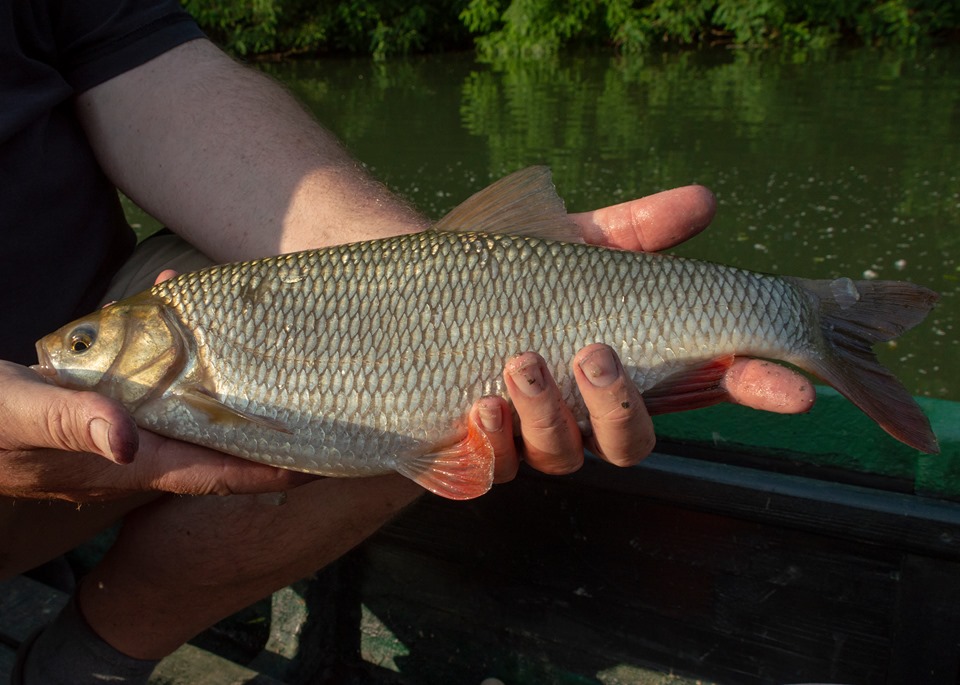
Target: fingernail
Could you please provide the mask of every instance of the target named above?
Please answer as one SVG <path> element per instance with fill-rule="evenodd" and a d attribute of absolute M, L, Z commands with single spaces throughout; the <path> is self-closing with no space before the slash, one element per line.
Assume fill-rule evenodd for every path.
<path fill-rule="evenodd" d="M 502 426 L 502 415 L 499 404 L 495 401 L 481 400 L 478 407 L 478 416 L 481 425 L 486 432 L 497 432 L 501 430 Z"/>
<path fill-rule="evenodd" d="M 522 393 L 529 397 L 534 397 L 538 395 L 543 391 L 545 386 L 542 374 L 538 363 L 533 363 L 510 371 L 511 376 Z"/>
<path fill-rule="evenodd" d="M 612 353 L 608 348 L 599 348 L 590 353 L 579 362 L 582 371 L 591 384 L 597 387 L 607 387 L 619 378 L 620 372 Z"/>
<path fill-rule="evenodd" d="M 110 445 L 109 436 L 111 425 L 105 419 L 99 418 L 94 418 L 89 425 L 90 435 L 99 452 L 104 456 L 113 459 L 113 451 Z"/>
<path fill-rule="evenodd" d="M 129 445 L 124 442 L 118 450 L 111 439 L 112 425 L 107 420 L 100 418 L 94 418 L 90 423 L 89 428 L 92 440 L 101 454 L 119 464 L 127 464 L 133 462 L 133 454 L 136 448 L 135 445 Z"/>

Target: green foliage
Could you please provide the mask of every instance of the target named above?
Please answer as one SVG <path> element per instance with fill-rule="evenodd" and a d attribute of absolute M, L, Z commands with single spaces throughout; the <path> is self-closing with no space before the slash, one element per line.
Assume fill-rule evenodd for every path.
<path fill-rule="evenodd" d="M 916 43 L 921 28 L 912 19 L 912 10 L 904 0 L 891 0 L 872 7 L 867 8 L 856 17 L 857 23 L 857 33 L 868 42 L 880 44 L 899 44 L 908 45 Z"/>
<path fill-rule="evenodd" d="M 654 0 L 637 17 L 639 25 L 637 30 L 647 36 L 646 40 L 653 38 L 665 43 L 672 42 L 683 44 L 692 44 L 700 41 L 709 26 L 709 19 L 712 8 L 710 4 L 705 2 L 691 3 L 680 0 Z M 617 26 L 619 31 L 621 24 L 615 19 L 611 19 L 611 26 Z"/>
<path fill-rule="evenodd" d="M 504 10 L 499 0 L 472 0 L 460 16 L 466 25 L 473 33 L 483 33 L 476 38 L 476 44 L 480 53 L 487 56 L 525 56 L 540 57 L 555 54 L 561 47 L 575 42 L 594 41 L 599 40 L 601 35 L 598 8 L 597 4 L 580 0 L 513 0 Z"/>
<path fill-rule="evenodd" d="M 823 47 L 842 41 L 871 45 L 912 45 L 934 35 L 956 35 L 960 28 L 960 2 L 949 0 L 424 0 L 409 4 L 398 0 L 345 0 L 328 4 L 303 0 L 183 0 L 186 7 L 213 39 L 238 55 L 315 53 L 332 51 L 369 54 L 379 59 L 398 54 L 467 47 L 472 39 L 480 55 L 487 58 L 551 56 L 570 46 L 612 46 L 624 53 L 636 53 L 658 45 L 685 47 L 719 42 L 748 47 L 779 45 Z"/>
<path fill-rule="evenodd" d="M 472 0 L 460 17 L 475 36 L 480 55 L 491 58 L 554 54 L 566 46 L 580 44 L 610 44 L 627 53 L 636 52 L 657 44 L 684 46 L 721 42 L 747 47 L 782 44 L 824 47 L 843 39 L 869 45 L 911 45 L 929 34 L 960 29 L 960 11 L 951 0 L 851 0 L 803 2 L 796 0 L 611 0 L 553 2 L 543 0 Z"/>
<path fill-rule="evenodd" d="M 786 15 L 785 3 L 781 0 L 718 0 L 713 13 L 713 21 L 716 27 L 732 35 L 735 43 L 746 46 L 766 45 L 771 42 L 785 23 Z"/>
<path fill-rule="evenodd" d="M 470 45 L 467 32 L 458 19 L 464 0 L 426 0 L 413 4 L 395 0 L 350 0 L 332 3 L 318 3 L 307 0 L 184 0 L 184 6 L 212 38 L 226 49 L 241 56 L 271 54 L 283 55 L 326 52 L 337 52 L 369 54 L 380 60 L 392 55 Z"/>

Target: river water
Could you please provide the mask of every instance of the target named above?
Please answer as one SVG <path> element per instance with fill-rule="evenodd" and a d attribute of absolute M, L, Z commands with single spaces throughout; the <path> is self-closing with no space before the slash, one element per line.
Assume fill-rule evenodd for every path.
<path fill-rule="evenodd" d="M 914 394 L 960 400 L 960 51 L 956 47 L 892 52 L 867 49 L 813 53 L 729 50 L 678 53 L 627 61 L 605 54 L 566 56 L 554 61 L 497 65 L 479 64 L 468 54 L 449 54 L 378 63 L 356 59 L 298 61 L 260 66 L 289 86 L 375 174 L 431 216 L 437 217 L 490 181 L 527 164 L 550 164 L 559 190 L 572 211 L 596 208 L 678 185 L 701 182 L 715 191 L 720 206 L 713 228 L 675 251 L 756 270 L 821 278 L 886 278 L 911 280 L 943 293 L 940 305 L 922 326 L 878 352 Z"/>

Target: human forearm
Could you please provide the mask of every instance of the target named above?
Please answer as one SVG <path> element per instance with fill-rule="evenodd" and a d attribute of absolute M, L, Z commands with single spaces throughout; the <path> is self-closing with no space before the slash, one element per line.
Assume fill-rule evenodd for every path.
<path fill-rule="evenodd" d="M 206 40 L 198 40 L 183 45 L 80 96 L 76 106 L 103 167 L 120 188 L 152 214 L 217 260 L 235 260 L 399 233 L 424 228 L 427 222 L 373 179 L 287 92 L 268 78 L 236 63 Z"/>

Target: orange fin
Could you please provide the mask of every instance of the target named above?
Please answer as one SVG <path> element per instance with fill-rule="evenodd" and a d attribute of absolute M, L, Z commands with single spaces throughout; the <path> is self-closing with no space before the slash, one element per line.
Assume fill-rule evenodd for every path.
<path fill-rule="evenodd" d="M 495 182 L 486 188 L 476 193 L 452 210 L 432 227 L 435 231 L 474 232 L 535 237 L 565 242 L 583 243 L 580 228 L 570 219 L 565 207 L 554 186 L 549 168 L 545 166 L 533 166 L 515 172 Z"/>
<path fill-rule="evenodd" d="M 492 487 L 494 471 L 494 452 L 488 438 L 471 419 L 466 436 L 449 445 L 439 445 L 425 453 L 405 457 L 398 460 L 397 471 L 433 493 L 450 499 L 459 500 L 471 499 L 484 494 Z"/>
<path fill-rule="evenodd" d="M 832 281 L 789 278 L 793 282 L 809 292 L 818 306 L 824 347 L 819 354 L 788 360 L 827 382 L 856 405 L 893 437 L 918 450 L 931 454 L 939 452 L 937 440 L 926 417 L 910 393 L 889 370 L 881 366 L 872 350 L 874 344 L 892 339 L 920 323 L 939 299 L 938 293 L 908 282 L 890 281 L 853 281 L 844 277 Z"/>
<path fill-rule="evenodd" d="M 215 397 L 204 388 L 196 387 L 189 390 L 181 395 L 182 401 L 196 411 L 207 416 L 211 422 L 221 424 L 232 424 L 237 425 L 250 424 L 284 433 L 291 433 L 290 429 L 283 423 L 274 419 L 253 414 L 230 406 Z"/>
<path fill-rule="evenodd" d="M 668 377 L 652 388 L 643 393 L 644 404 L 651 415 L 690 410 L 714 405 L 726 399 L 726 392 L 721 383 L 724 375 L 733 363 L 734 355 L 727 355 L 681 371 Z"/>

